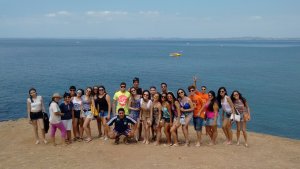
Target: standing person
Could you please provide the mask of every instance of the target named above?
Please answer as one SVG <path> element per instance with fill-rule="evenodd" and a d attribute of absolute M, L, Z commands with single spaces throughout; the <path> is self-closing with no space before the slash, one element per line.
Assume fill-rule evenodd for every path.
<path fill-rule="evenodd" d="M 137 77 L 136 76 L 133 80 L 133 88 L 136 90 L 137 94 L 141 96 L 143 91 L 143 89 L 139 87 L 139 78 Z M 129 91 L 130 93 L 130 90 Z"/>
<path fill-rule="evenodd" d="M 196 147 L 199 147 L 201 143 L 201 139 L 202 129 L 204 118 L 205 117 L 204 112 L 200 112 L 201 109 L 204 104 L 203 99 L 199 96 L 195 94 L 195 86 L 189 86 L 188 89 L 190 93 L 189 97 L 193 103 L 194 105 L 193 118 L 194 128 L 197 134 L 197 140 Z"/>
<path fill-rule="evenodd" d="M 74 114 L 72 115 L 73 133 L 74 137 L 74 141 L 79 140 L 77 141 L 82 141 L 83 137 L 83 118 L 81 114 L 81 110 L 83 110 L 82 100 L 81 96 L 82 98 L 83 93 L 84 93 L 82 89 L 78 89 L 76 92 L 76 97 L 73 97 L 72 101 L 74 108 Z"/>
<path fill-rule="evenodd" d="M 101 120 L 100 115 L 96 116 L 93 117 L 96 119 L 97 122 L 98 134 L 99 139 L 101 136 L 102 138 Z M 99 94 L 99 91 L 98 86 L 94 86 L 91 94 L 93 98 L 95 103 L 96 103 L 97 99 Z M 99 111 L 97 105 L 98 104 L 95 104 L 96 109 Z"/>
<path fill-rule="evenodd" d="M 114 94 L 113 101 L 113 107 L 112 105 L 113 113 L 116 114 L 117 114 L 116 110 L 118 110 L 120 108 L 124 108 L 125 112 L 125 115 L 129 115 L 128 105 L 130 94 L 127 90 L 126 92 L 126 84 L 125 82 L 121 82 L 120 86 L 120 90 Z"/>
<path fill-rule="evenodd" d="M 69 91 L 71 99 L 72 100 L 75 96 L 76 98 L 76 87 L 75 86 L 71 86 L 69 87 Z"/>
<path fill-rule="evenodd" d="M 231 122 L 230 117 L 232 113 L 235 114 L 234 106 L 232 102 L 232 101 L 228 95 L 227 97 L 227 91 L 225 87 L 220 87 L 218 91 L 218 95 L 217 98 L 219 106 L 223 110 L 222 113 L 222 119 L 223 125 L 222 123 L 222 128 L 227 140 L 226 141 L 224 144 L 231 145 L 232 143 L 232 135 Z"/>
<path fill-rule="evenodd" d="M 161 127 L 160 122 L 162 118 L 162 111 L 161 98 L 161 94 L 157 93 L 155 93 L 153 97 L 153 115 L 152 126 L 153 132 L 152 130 L 153 138 L 154 139 L 156 139 L 155 145 L 159 145 L 159 143 L 161 136 Z M 157 135 L 154 135 L 155 134 Z"/>
<path fill-rule="evenodd" d="M 241 119 L 239 123 L 237 120 L 237 145 L 241 144 L 240 143 L 239 138 L 240 140 L 240 130 L 242 130 L 245 142 L 245 146 L 248 147 L 247 135 L 246 128 L 246 124 L 250 119 L 250 109 L 246 100 L 239 91 L 236 90 L 232 92 L 231 97 L 232 100 L 235 107 L 240 114 L 241 115 Z"/>
<path fill-rule="evenodd" d="M 67 143 L 71 143 L 71 138 L 72 120 L 72 116 L 74 113 L 74 106 L 72 102 L 71 101 L 71 97 L 69 93 L 65 93 L 63 96 L 64 98 L 64 102 L 59 105 L 61 112 L 65 115 L 61 116 L 61 119 L 67 132 L 66 144 Z"/>
<path fill-rule="evenodd" d="M 140 119 L 141 119 L 144 130 L 144 139 L 143 143 L 145 144 L 149 144 L 150 142 L 149 138 L 150 136 L 150 128 L 152 124 L 153 111 L 152 102 L 150 96 L 150 92 L 148 90 L 144 90 L 143 93 L 140 105 L 141 105 L 140 115 Z"/>
<path fill-rule="evenodd" d="M 108 128 L 106 126 L 107 121 L 109 121 L 111 116 L 111 103 L 110 96 L 108 95 L 104 86 L 99 86 L 99 94 L 96 100 L 95 99 L 95 104 L 99 112 L 100 119 L 102 123 L 104 130 L 104 140 L 107 140 L 108 138 Z"/>
<path fill-rule="evenodd" d="M 218 113 L 219 109 L 216 97 L 214 91 L 209 91 L 208 93 L 209 99 L 207 103 L 201 108 L 200 112 L 205 111 L 206 119 L 206 131 L 209 136 L 210 136 L 211 140 L 212 141 L 208 144 L 210 145 L 214 145 L 216 144 L 217 132 L 217 121 Z"/>
<path fill-rule="evenodd" d="M 161 84 L 161 95 L 163 93 L 167 94 L 169 92 L 168 89 L 167 83 L 163 82 Z"/>
<path fill-rule="evenodd" d="M 171 134 L 170 129 L 172 125 L 173 121 L 173 116 L 172 114 L 170 105 L 168 101 L 167 100 L 167 94 L 163 93 L 161 96 L 162 106 L 162 115 L 161 126 L 164 126 L 164 132 L 166 136 L 167 140 L 167 145 L 172 146 L 171 139 Z"/>
<path fill-rule="evenodd" d="M 151 86 L 149 90 L 150 92 L 151 101 L 153 102 L 154 100 L 154 96 L 157 92 L 157 91 L 155 86 Z M 152 136 L 152 140 L 156 140 L 155 131 L 153 131 L 157 129 L 154 129 L 154 125 L 153 127 L 154 123 L 152 123 L 151 130 Z"/>
<path fill-rule="evenodd" d="M 207 87 L 205 86 L 201 86 L 201 91 L 198 91 L 196 81 L 197 83 L 197 78 L 195 75 L 193 78 L 193 83 L 194 81 L 193 86 L 194 86 L 196 91 L 195 90 L 195 94 L 199 95 L 203 100 L 203 101 L 205 104 L 208 100 L 208 94 L 206 93 Z"/>
<path fill-rule="evenodd" d="M 38 127 L 39 127 L 42 133 L 42 138 L 44 143 L 47 144 L 47 140 L 45 138 L 45 134 L 43 116 L 43 112 L 45 112 L 45 108 L 44 103 L 42 96 L 38 96 L 35 88 L 31 88 L 30 90 L 29 88 L 29 98 L 27 98 L 27 111 L 29 124 L 32 124 L 36 141 L 35 144 L 39 144 L 40 142 L 38 134 Z"/>
<path fill-rule="evenodd" d="M 120 108 L 119 110 L 118 108 L 118 115 L 114 116 L 107 124 L 108 126 L 112 126 L 114 123 L 114 127 L 113 132 L 110 132 L 109 134 L 109 138 L 111 139 L 115 139 L 115 144 L 119 144 L 119 140 L 121 135 L 124 135 L 125 137 L 124 143 L 127 144 L 128 137 L 129 138 L 130 138 L 134 136 L 136 125 L 136 121 L 130 117 L 126 115 L 125 116 L 125 112 L 124 108 Z M 129 127 L 129 124 L 133 124 L 134 126 L 132 131 Z"/>
<path fill-rule="evenodd" d="M 158 93 L 157 92 L 157 90 L 155 86 L 151 86 L 150 89 L 150 91 L 152 102 L 154 98 L 154 94 Z"/>
<path fill-rule="evenodd" d="M 192 120 L 193 113 L 192 113 L 194 109 L 194 105 L 189 97 L 188 98 L 186 92 L 182 89 L 178 89 L 177 92 L 177 98 L 180 104 L 180 109 L 182 113 L 181 118 L 185 118 L 180 120 L 184 121 L 183 127 L 183 131 L 185 139 L 185 146 L 189 146 L 190 142 L 189 137 L 188 128 L 191 118 Z"/>
<path fill-rule="evenodd" d="M 83 116 L 84 120 L 83 128 L 87 135 L 87 139 L 86 137 L 85 142 L 90 143 L 88 142 L 92 141 L 91 132 L 90 123 L 93 118 L 93 115 L 91 111 L 91 105 L 94 100 L 91 94 L 92 90 L 92 88 L 87 86 L 85 95 L 82 96 L 83 112 L 84 112 Z"/>
<path fill-rule="evenodd" d="M 179 102 L 175 97 L 173 93 L 168 91 L 167 98 L 170 104 L 171 109 L 173 116 L 173 125 L 172 125 L 170 130 L 171 132 L 171 134 L 174 140 L 174 142 L 173 146 L 179 146 L 178 139 L 178 135 L 177 130 L 180 126 L 184 124 L 184 122 L 182 123 L 180 119 L 181 119 L 180 103 Z"/>
<path fill-rule="evenodd" d="M 140 102 L 141 98 L 140 96 L 142 95 L 137 94 L 137 90 L 133 87 L 131 87 L 130 90 L 131 95 L 129 99 L 129 109 L 130 113 L 129 116 L 135 120 L 136 122 L 137 120 L 137 133 L 135 134 L 136 138 L 135 138 L 137 142 L 139 140 L 141 133 L 142 130 L 140 130 L 140 118 L 139 120 L 140 114 Z"/>
<path fill-rule="evenodd" d="M 52 100 L 50 103 L 49 108 L 49 112 L 50 116 L 49 121 L 51 125 L 51 130 L 50 134 L 54 147 L 56 144 L 55 139 L 55 135 L 57 128 L 61 131 L 61 136 L 63 144 L 66 144 L 65 140 L 66 138 L 66 130 L 60 117 L 64 115 L 61 111 L 58 104 L 61 97 L 59 93 L 54 93 L 52 96 Z"/>

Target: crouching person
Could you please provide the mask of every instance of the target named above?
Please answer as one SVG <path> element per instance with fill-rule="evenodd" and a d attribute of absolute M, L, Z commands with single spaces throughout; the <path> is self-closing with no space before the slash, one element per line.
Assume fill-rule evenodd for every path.
<path fill-rule="evenodd" d="M 118 111 L 118 115 L 117 115 L 114 117 L 107 123 L 107 127 L 112 126 L 114 123 L 114 127 L 113 131 L 109 132 L 109 138 L 111 139 L 115 139 L 115 144 L 118 144 L 120 139 L 120 136 L 125 136 L 124 140 L 122 141 L 126 144 L 128 143 L 127 141 L 128 139 L 133 137 L 135 132 L 136 126 L 136 121 L 130 117 L 125 115 L 125 111 L 123 108 L 119 108 Z M 131 130 L 128 123 L 133 124 L 133 128 Z"/>

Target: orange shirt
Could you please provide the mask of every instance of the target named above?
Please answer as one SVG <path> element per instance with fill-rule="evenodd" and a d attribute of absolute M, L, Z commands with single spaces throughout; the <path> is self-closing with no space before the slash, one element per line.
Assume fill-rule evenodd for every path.
<path fill-rule="evenodd" d="M 206 93 L 204 94 L 198 91 L 194 92 L 196 93 L 196 95 L 200 96 L 202 99 L 204 103 L 205 104 L 208 100 L 208 94 Z"/>
<path fill-rule="evenodd" d="M 193 103 L 194 105 L 194 109 L 193 114 L 194 112 L 194 117 L 199 117 L 199 112 L 202 107 L 204 104 L 203 100 L 199 95 L 193 94 L 195 95 L 190 95 L 189 97 Z M 204 112 L 201 112 L 200 115 L 201 118 L 204 118 L 205 114 L 204 116 Z"/>

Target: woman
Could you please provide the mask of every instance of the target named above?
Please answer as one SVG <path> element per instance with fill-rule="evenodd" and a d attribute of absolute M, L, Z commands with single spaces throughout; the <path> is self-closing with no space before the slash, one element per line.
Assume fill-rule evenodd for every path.
<path fill-rule="evenodd" d="M 61 111 L 58 104 L 61 97 L 59 93 L 54 93 L 52 97 L 52 101 L 50 103 L 49 108 L 49 112 L 50 116 L 49 121 L 51 125 L 51 130 L 50 135 L 54 146 L 56 145 L 55 138 L 55 134 L 57 129 L 59 129 L 61 132 L 61 136 L 63 144 L 66 144 L 65 137 L 66 139 L 66 130 L 62 122 L 61 117 L 62 116 L 64 115 Z"/>
<path fill-rule="evenodd" d="M 164 132 L 166 136 L 167 140 L 167 145 L 172 146 L 171 139 L 171 134 L 170 129 L 172 125 L 173 121 L 173 114 L 172 114 L 170 105 L 168 101 L 167 100 L 167 94 L 163 93 L 161 97 L 162 103 L 162 115 L 161 126 L 164 126 Z"/>
<path fill-rule="evenodd" d="M 36 140 L 35 144 L 39 144 L 40 142 L 38 134 L 38 127 L 39 127 L 42 133 L 42 138 L 44 143 L 47 144 L 47 140 L 45 138 L 45 134 L 43 118 L 43 112 L 45 112 L 45 109 L 43 100 L 42 96 L 38 96 L 36 90 L 37 89 L 32 88 L 30 89 L 29 90 L 29 98 L 27 98 L 27 112 L 28 116 L 29 124 L 32 124 L 35 136 L 35 140 Z"/>
<path fill-rule="evenodd" d="M 87 136 L 87 139 L 86 137 L 85 142 L 90 143 L 88 142 L 92 141 L 91 132 L 90 123 L 93 118 L 93 115 L 91 111 L 91 105 L 94 100 L 91 94 L 92 90 L 92 88 L 91 87 L 87 87 L 86 90 L 86 94 L 82 96 L 83 112 L 84 112 L 83 117 L 84 121 L 83 125 L 84 131 L 86 132 Z"/>
<path fill-rule="evenodd" d="M 111 104 L 110 97 L 107 93 L 104 86 L 99 86 L 98 90 L 99 92 L 99 93 L 95 101 L 95 103 L 96 107 L 99 112 L 99 116 L 101 121 L 99 124 L 103 123 L 102 124 L 104 129 L 104 140 L 108 140 L 108 127 L 106 127 L 106 123 L 110 120 L 111 110 Z M 101 132 L 101 128 L 102 127 L 98 128 Z"/>
<path fill-rule="evenodd" d="M 224 144 L 231 145 L 232 143 L 232 135 L 231 122 L 230 118 L 231 114 L 235 115 L 234 105 L 233 105 L 232 101 L 228 95 L 227 97 L 227 92 L 225 87 L 220 87 L 218 91 L 218 95 L 217 98 L 219 106 L 223 110 L 222 117 L 222 121 L 223 123 L 222 128 L 227 140 Z"/>
<path fill-rule="evenodd" d="M 218 113 L 219 109 L 216 97 L 215 96 L 215 92 L 213 91 L 209 91 L 208 94 L 209 99 L 208 100 L 205 105 L 204 104 L 200 111 L 201 112 L 205 111 L 206 119 L 206 133 L 210 136 L 211 140 L 212 141 L 208 144 L 210 145 L 214 145 L 216 144 L 217 132 L 217 121 Z"/>
<path fill-rule="evenodd" d="M 161 136 L 161 127 L 160 122 L 162 118 L 162 112 L 161 114 L 162 109 L 161 100 L 161 95 L 159 93 L 155 93 L 153 96 L 153 118 L 152 123 L 153 131 L 156 135 L 156 141 L 154 145 L 159 145 L 159 143 Z"/>
<path fill-rule="evenodd" d="M 150 130 L 152 122 L 153 111 L 152 105 L 153 107 L 152 102 L 150 96 L 150 92 L 148 90 L 144 90 L 143 93 L 142 98 L 140 102 L 141 107 L 140 114 L 140 118 L 142 122 L 144 130 L 144 139 L 143 143 L 146 144 L 150 144 L 150 139 L 149 141 L 150 134 Z"/>
<path fill-rule="evenodd" d="M 96 120 L 97 121 L 98 135 L 99 138 L 102 137 L 101 121 L 100 113 L 98 116 L 94 116 L 94 117 Z M 98 86 L 94 86 L 91 94 L 94 100 L 95 103 L 98 97 L 99 93 L 99 91 Z M 97 105 L 95 105 L 97 110 L 100 111 L 97 109 Z"/>
<path fill-rule="evenodd" d="M 65 93 L 63 97 L 64 97 L 64 102 L 60 104 L 60 108 L 61 112 L 65 115 L 61 116 L 61 119 L 67 132 L 66 144 L 67 143 L 71 143 L 71 138 L 72 120 L 72 116 L 74 113 L 74 107 L 72 102 L 71 101 L 71 95 L 69 93 Z"/>
<path fill-rule="evenodd" d="M 236 90 L 232 92 L 231 98 L 235 107 L 240 114 L 241 115 L 241 119 L 239 123 L 237 120 L 237 145 L 241 144 L 240 143 L 239 141 L 240 135 L 240 130 L 242 129 L 243 134 L 245 142 L 245 146 L 248 147 L 247 137 L 246 126 L 247 120 L 250 120 L 250 109 L 246 100 L 239 91 Z M 247 114 L 248 112 L 249 119 L 245 119 L 245 114 Z"/>
<path fill-rule="evenodd" d="M 135 136 L 136 141 L 138 141 L 140 137 L 140 132 L 139 134 L 140 126 L 140 122 L 139 118 L 140 114 L 140 103 L 141 99 L 140 95 L 137 94 L 137 90 L 133 87 L 130 88 L 130 93 L 131 95 L 129 99 L 129 116 L 135 120 L 136 122 L 137 120 L 137 133 L 135 133 L 136 138 Z"/>
<path fill-rule="evenodd" d="M 72 116 L 73 132 L 74 138 L 75 136 L 74 141 L 79 140 L 77 141 L 82 141 L 83 139 L 83 130 L 84 132 L 83 125 L 83 118 L 81 114 L 80 114 L 82 109 L 83 111 L 82 102 L 82 98 L 81 98 L 84 93 L 82 89 L 78 89 L 76 92 L 76 96 L 74 98 L 73 96 L 72 102 L 74 106 L 74 114 Z"/>
<path fill-rule="evenodd" d="M 173 124 L 170 131 L 171 131 L 172 137 L 173 135 L 174 142 L 173 146 L 179 146 L 178 142 L 178 138 L 177 129 L 181 126 L 180 119 L 181 116 L 180 105 L 179 101 L 177 100 L 172 92 L 168 92 L 167 97 L 168 100 L 170 105 L 173 116 Z"/>
<path fill-rule="evenodd" d="M 183 125 L 183 132 L 185 139 L 185 146 L 189 146 L 190 143 L 188 130 L 188 126 L 193 116 L 194 105 L 189 97 L 187 97 L 186 92 L 182 89 L 178 89 L 177 92 L 177 98 L 180 104 L 180 111 L 182 112 L 181 119 L 179 119 L 183 122 L 181 123 L 185 123 Z"/>

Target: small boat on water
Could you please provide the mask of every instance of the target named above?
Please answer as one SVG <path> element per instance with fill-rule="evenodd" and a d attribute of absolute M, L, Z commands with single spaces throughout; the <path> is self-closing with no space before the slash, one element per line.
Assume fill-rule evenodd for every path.
<path fill-rule="evenodd" d="M 182 54 L 178 52 L 174 52 L 169 54 L 171 55 L 169 56 L 176 57 L 180 57 Z"/>

